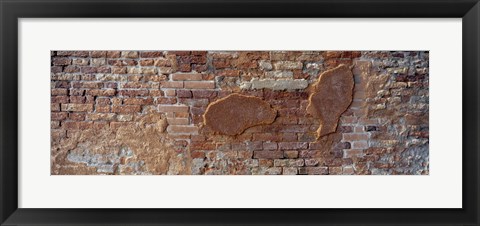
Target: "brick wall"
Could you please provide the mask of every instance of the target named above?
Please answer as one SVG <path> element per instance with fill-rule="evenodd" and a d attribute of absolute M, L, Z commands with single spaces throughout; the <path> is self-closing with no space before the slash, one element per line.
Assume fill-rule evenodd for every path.
<path fill-rule="evenodd" d="M 323 51 L 51 51 L 51 128 L 52 174 L 316 174 L 350 175 L 355 174 L 428 174 L 429 157 L 428 144 L 429 128 L 428 76 L 428 52 Z M 350 67 L 354 78 L 353 99 L 348 109 L 340 116 L 336 132 L 317 138 L 316 132 L 322 122 L 306 111 L 313 85 L 322 73 L 343 64 Z M 236 135 L 220 134 L 204 123 L 204 116 L 208 106 L 234 93 L 257 97 L 269 104 L 277 112 L 273 123 L 253 126 Z M 217 120 L 230 116 L 226 113 Z"/>

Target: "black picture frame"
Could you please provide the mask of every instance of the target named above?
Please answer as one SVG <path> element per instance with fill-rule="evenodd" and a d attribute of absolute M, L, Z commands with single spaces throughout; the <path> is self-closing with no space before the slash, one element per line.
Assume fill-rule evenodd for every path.
<path fill-rule="evenodd" d="M 103 0 L 98 1 L 88 0 L 0 0 L 1 27 L 0 96 L 0 225 L 7 225 L 341 225 L 480 225 L 479 210 L 480 199 L 479 172 L 480 161 L 478 152 L 479 138 L 479 101 L 480 5 L 479 0 L 284 0 L 247 0 L 243 1 L 235 0 L 119 0 L 115 1 Z M 210 17 L 214 18 L 235 17 L 263 18 L 267 17 L 304 18 L 314 17 L 377 18 L 462 18 L 463 63 L 462 67 L 463 123 L 463 170 L 463 208 L 459 209 L 32 209 L 18 208 L 18 143 L 18 58 L 18 18 L 61 18 L 68 18 L 177 17 Z"/>

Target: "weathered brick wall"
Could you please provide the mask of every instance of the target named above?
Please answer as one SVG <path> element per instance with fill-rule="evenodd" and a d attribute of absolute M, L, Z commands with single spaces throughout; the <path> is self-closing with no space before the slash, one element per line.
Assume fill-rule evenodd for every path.
<path fill-rule="evenodd" d="M 51 51 L 51 116 L 52 174 L 347 174 L 428 174 L 429 157 L 428 142 L 429 131 L 428 52 L 321 51 Z M 306 111 L 313 85 L 322 73 L 343 64 L 350 67 L 354 77 L 353 100 L 347 110 L 341 115 L 336 132 L 318 138 L 316 132 L 321 124 L 320 120 Z M 273 123 L 253 126 L 236 135 L 220 134 L 204 123 L 204 116 L 209 105 L 234 93 L 257 97 L 269 104 L 277 112 Z M 217 116 L 220 121 L 230 116 Z"/>

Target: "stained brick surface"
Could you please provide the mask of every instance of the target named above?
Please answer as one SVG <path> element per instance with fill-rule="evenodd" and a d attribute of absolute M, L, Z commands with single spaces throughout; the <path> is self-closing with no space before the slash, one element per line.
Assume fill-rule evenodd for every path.
<path fill-rule="evenodd" d="M 421 51 L 400 52 L 396 51 L 164 51 L 157 50 L 146 51 L 123 50 L 119 51 L 51 51 L 51 132 L 52 174 L 195 174 L 312 175 L 429 174 L 429 53 Z M 323 72 L 336 68 L 343 63 L 353 74 L 354 84 L 352 102 L 340 116 L 335 132 L 321 137 L 315 135 L 322 122 L 306 111 L 315 84 Z M 278 113 L 272 123 L 253 126 L 236 135 L 221 134 L 204 125 L 204 115 L 209 104 L 235 93 L 257 97 L 269 104 Z"/>

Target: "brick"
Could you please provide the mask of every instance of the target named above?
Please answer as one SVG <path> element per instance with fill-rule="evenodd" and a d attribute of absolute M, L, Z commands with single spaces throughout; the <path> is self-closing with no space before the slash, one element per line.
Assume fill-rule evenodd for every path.
<path fill-rule="evenodd" d="M 91 90 L 86 90 L 86 94 L 88 95 L 95 96 L 115 96 L 116 92 L 116 90 L 114 89 L 93 89 Z"/>
<path fill-rule="evenodd" d="M 266 150 L 276 150 L 278 147 L 276 142 L 263 142 L 263 149 Z"/>
<path fill-rule="evenodd" d="M 69 101 L 69 97 L 67 96 L 52 96 L 51 99 L 51 103 L 68 103 Z"/>
<path fill-rule="evenodd" d="M 283 158 L 283 151 L 254 151 L 254 158 L 259 159 L 278 159 Z"/>
<path fill-rule="evenodd" d="M 313 150 L 302 150 L 300 151 L 299 152 L 299 157 L 302 158 L 311 158 L 316 156 L 317 155 L 317 151 Z"/>
<path fill-rule="evenodd" d="M 112 107 L 111 111 L 115 113 L 131 113 L 140 112 L 141 110 L 141 106 L 139 105 L 125 105 L 121 106 L 112 106 Z"/>
<path fill-rule="evenodd" d="M 62 95 L 66 95 L 68 94 L 68 90 L 66 89 L 51 89 L 51 95 L 53 96 Z"/>
<path fill-rule="evenodd" d="M 89 65 L 89 61 L 90 63 L 89 59 L 85 58 L 76 58 L 72 60 L 72 64 L 75 65 L 81 66 L 85 66 Z"/>
<path fill-rule="evenodd" d="M 306 173 L 306 174 L 311 175 L 325 175 L 329 174 L 329 168 L 327 167 L 305 167 Z"/>
<path fill-rule="evenodd" d="M 108 65 L 119 67 L 128 66 L 133 66 L 137 65 L 137 61 L 136 60 L 128 59 L 115 59 L 113 60 L 109 60 L 107 61 Z"/>
<path fill-rule="evenodd" d="M 111 70 L 112 73 L 115 74 L 127 74 L 127 67 L 112 67 Z"/>
<path fill-rule="evenodd" d="M 66 66 L 63 70 L 63 72 L 68 73 L 79 73 L 80 71 L 80 67 L 69 65 L 70 66 Z"/>
<path fill-rule="evenodd" d="M 355 141 L 354 143 L 353 141 L 352 148 L 355 149 L 364 149 L 368 148 L 368 142 L 366 141 Z"/>
<path fill-rule="evenodd" d="M 60 111 L 60 104 L 56 103 L 51 103 L 51 107 L 50 108 L 52 112 L 56 111 Z"/>
<path fill-rule="evenodd" d="M 343 157 L 345 158 L 360 157 L 364 155 L 363 149 L 347 149 L 343 150 L 344 154 Z"/>
<path fill-rule="evenodd" d="M 81 67 L 81 72 L 84 73 L 88 73 L 92 74 L 93 73 L 97 73 L 97 67 L 92 67 L 89 66 L 85 67 Z"/>
<path fill-rule="evenodd" d="M 148 97 L 146 98 L 125 98 L 123 101 L 124 104 L 127 105 L 140 105 L 153 104 L 153 98 Z"/>
<path fill-rule="evenodd" d="M 215 87 L 215 82 L 213 81 L 185 81 L 184 84 L 185 88 L 188 89 L 214 89 Z"/>
<path fill-rule="evenodd" d="M 91 113 L 86 115 L 86 120 L 93 121 L 103 120 L 110 121 L 115 119 L 116 118 L 116 114 L 112 113 Z"/>
<path fill-rule="evenodd" d="M 138 56 L 138 52 L 134 51 L 122 51 L 121 53 L 121 57 L 124 58 L 138 58 L 139 54 Z"/>
<path fill-rule="evenodd" d="M 76 121 L 84 121 L 85 119 L 85 113 L 69 113 L 69 117 L 67 117 L 71 120 Z"/>
<path fill-rule="evenodd" d="M 87 57 L 89 56 L 89 52 L 87 51 L 57 51 L 57 55 L 60 56 L 64 56 L 81 57 Z"/>
<path fill-rule="evenodd" d="M 92 112 L 93 110 L 93 104 L 62 104 L 61 106 L 61 110 L 63 111 L 67 111 L 84 112 Z"/>
<path fill-rule="evenodd" d="M 91 60 L 91 65 L 94 66 L 102 66 L 106 64 L 106 60 L 103 58 L 96 58 Z"/>
<path fill-rule="evenodd" d="M 187 118 L 167 118 L 167 121 L 169 125 L 188 125 L 189 123 L 189 119 Z"/>
<path fill-rule="evenodd" d="M 281 174 L 286 175 L 297 175 L 298 173 L 298 168 L 294 167 L 283 167 L 283 173 Z"/>
<path fill-rule="evenodd" d="M 110 112 L 110 106 L 108 105 L 97 105 L 99 104 L 95 105 L 95 112 L 99 112 L 106 113 Z"/>
<path fill-rule="evenodd" d="M 368 140 L 369 138 L 369 137 L 368 133 L 344 133 L 343 136 L 343 140 L 348 141 L 355 141 Z"/>
<path fill-rule="evenodd" d="M 215 98 L 217 96 L 217 92 L 213 90 L 192 90 L 193 99 L 194 98 Z"/>
<path fill-rule="evenodd" d="M 118 90 L 118 94 L 121 96 L 135 97 L 136 96 L 146 96 L 150 93 L 149 92 L 148 90 Z"/>
<path fill-rule="evenodd" d="M 320 162 L 316 159 L 305 159 L 305 165 L 308 166 L 317 166 L 319 163 Z"/>
<path fill-rule="evenodd" d="M 153 66 L 154 62 L 154 60 L 152 59 L 143 59 L 139 61 L 139 65 L 144 66 Z"/>
<path fill-rule="evenodd" d="M 87 122 L 71 121 L 67 121 L 62 123 L 64 129 L 71 130 L 83 130 L 92 128 L 93 124 L 93 122 Z"/>
<path fill-rule="evenodd" d="M 103 58 L 107 57 L 107 51 L 91 51 L 90 54 L 91 57 L 94 58 Z"/>
<path fill-rule="evenodd" d="M 274 166 L 287 167 L 297 167 L 304 166 L 304 160 L 302 159 L 275 159 L 274 162 Z"/>
<path fill-rule="evenodd" d="M 297 151 L 284 151 L 284 157 L 287 158 L 291 159 L 298 158 L 299 154 L 299 152 Z"/>
<path fill-rule="evenodd" d="M 170 133 L 187 134 L 197 134 L 198 132 L 198 127 L 194 126 L 186 125 L 188 126 L 182 125 L 169 125 L 167 128 L 167 132 Z"/>
<path fill-rule="evenodd" d="M 162 112 L 187 112 L 189 111 L 189 107 L 184 105 L 159 105 L 158 108 L 159 111 Z"/>
<path fill-rule="evenodd" d="M 119 58 L 121 54 L 121 52 L 119 51 L 107 51 L 107 58 Z"/>
<path fill-rule="evenodd" d="M 304 142 L 279 142 L 278 145 L 279 149 L 283 150 L 290 149 L 307 149 L 308 147 L 308 143 Z"/>
<path fill-rule="evenodd" d="M 156 58 L 161 57 L 163 56 L 163 52 L 161 51 L 141 51 L 140 53 L 140 57 L 145 58 Z"/>
<path fill-rule="evenodd" d="M 192 97 L 192 91 L 190 90 L 176 90 L 177 97 L 182 98 L 188 98 Z"/>
<path fill-rule="evenodd" d="M 66 112 L 52 112 L 51 115 L 51 120 L 61 121 L 64 120 L 68 117 L 68 113 Z"/>
<path fill-rule="evenodd" d="M 160 87 L 163 88 L 183 88 L 184 86 L 184 82 L 180 81 L 163 81 L 160 83 Z"/>
<path fill-rule="evenodd" d="M 202 79 L 202 74 L 196 74 L 198 73 L 190 74 L 185 74 L 181 73 L 183 74 L 172 74 L 172 80 L 177 81 L 201 81 Z"/>
<path fill-rule="evenodd" d="M 86 99 L 86 97 L 84 96 L 70 96 L 70 103 L 85 103 Z"/>
<path fill-rule="evenodd" d="M 56 57 L 52 59 L 52 64 L 55 65 L 70 65 L 71 63 L 71 59 L 67 58 L 60 57 Z"/>
<path fill-rule="evenodd" d="M 80 82 L 74 81 L 76 82 L 71 82 L 72 89 L 73 88 L 92 88 L 90 89 L 101 88 L 103 85 L 103 83 L 99 82 Z"/>

